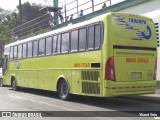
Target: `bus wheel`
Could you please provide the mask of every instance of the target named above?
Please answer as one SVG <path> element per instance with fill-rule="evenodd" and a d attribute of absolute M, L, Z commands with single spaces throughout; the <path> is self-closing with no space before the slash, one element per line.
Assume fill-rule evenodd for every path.
<path fill-rule="evenodd" d="M 58 92 L 60 99 L 65 100 L 67 100 L 69 97 L 69 92 L 67 82 L 63 79 L 59 82 L 58 87 Z"/>
<path fill-rule="evenodd" d="M 1 77 L 0 82 L 0 87 L 3 87 L 3 81 Z"/>
<path fill-rule="evenodd" d="M 19 90 L 18 89 L 16 82 L 16 80 L 14 78 L 12 81 L 12 89 L 15 91 Z"/>

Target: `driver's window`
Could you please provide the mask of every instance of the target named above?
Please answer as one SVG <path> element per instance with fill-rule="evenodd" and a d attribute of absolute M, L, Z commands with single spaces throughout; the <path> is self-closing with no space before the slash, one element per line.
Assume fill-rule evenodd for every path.
<path fill-rule="evenodd" d="M 7 71 L 8 63 L 8 56 L 5 56 L 3 59 L 3 74 Z"/>

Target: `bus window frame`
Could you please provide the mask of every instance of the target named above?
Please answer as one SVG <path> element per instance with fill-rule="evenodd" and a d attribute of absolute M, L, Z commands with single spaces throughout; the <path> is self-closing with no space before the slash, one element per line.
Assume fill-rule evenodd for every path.
<path fill-rule="evenodd" d="M 9 59 L 12 60 L 13 60 L 14 56 L 13 58 L 14 50 L 14 46 L 11 46 L 10 49 Z M 11 54 L 11 53 L 12 53 L 13 54 Z M 12 58 L 11 56 L 12 55 Z"/>
<path fill-rule="evenodd" d="M 33 53 L 32 57 L 34 58 L 38 57 L 39 44 L 39 40 L 33 40 L 33 44 L 32 55 Z M 34 47 L 35 49 L 34 44 L 36 41 L 37 43 L 37 50 L 36 51 L 37 53 L 38 54 L 34 55 Z"/>
<path fill-rule="evenodd" d="M 85 26 L 81 26 L 83 27 L 78 28 L 78 52 L 82 52 L 87 50 L 87 27 Z M 86 33 L 85 46 L 85 48 L 84 49 L 80 49 L 80 31 L 81 29 L 85 29 Z"/>
<path fill-rule="evenodd" d="M 23 43 L 22 46 L 23 50 L 22 51 L 22 58 L 25 59 L 27 58 L 27 43 Z M 24 54 L 24 45 L 26 45 L 26 51 L 24 55 L 23 52 Z M 25 58 L 24 56 L 25 55 Z"/>
<path fill-rule="evenodd" d="M 4 53 L 10 53 L 10 47 L 7 47 L 4 49 Z"/>
<path fill-rule="evenodd" d="M 94 43 L 95 41 L 94 46 L 95 51 L 96 50 L 101 48 L 102 46 L 102 42 L 104 37 L 102 36 L 104 35 L 103 31 L 104 31 L 102 26 L 103 24 L 103 22 L 97 22 L 99 23 L 95 23 L 95 34 L 96 32 L 96 25 L 99 25 L 100 27 L 100 42 L 99 47 L 95 47 L 96 39 L 95 39 Z M 96 36 L 96 34 L 94 35 Z M 95 37 L 95 38 L 96 38 L 97 37 Z"/>
<path fill-rule="evenodd" d="M 92 23 L 87 25 L 85 25 L 75 28 L 60 32 L 39 38 L 35 40 L 33 40 L 19 44 L 15 45 L 16 46 L 22 45 L 22 58 L 20 59 L 24 59 L 31 58 L 27 56 L 28 52 L 28 43 L 31 42 L 32 42 L 32 58 L 33 58 L 44 56 L 52 56 L 60 54 L 60 55 L 63 54 L 68 54 L 84 52 L 91 51 L 100 50 L 102 48 L 104 36 L 104 26 L 103 21 L 99 21 L 99 22 Z M 94 26 L 94 49 L 88 49 L 88 31 L 90 26 Z M 78 49 L 76 50 L 71 50 L 71 35 L 73 31 L 78 31 Z M 61 48 L 62 44 L 62 34 L 64 34 L 67 33 L 69 34 L 69 44 L 68 51 L 66 52 L 62 52 Z M 86 32 L 85 49 L 80 49 L 80 30 L 82 30 L 83 28 Z M 96 25 L 100 25 L 100 46 L 95 48 L 95 33 Z M 51 53 L 52 54 L 46 54 L 46 39 L 48 38 L 50 37 L 52 38 Z M 43 39 L 45 44 L 44 53 L 45 54 L 39 55 L 39 46 L 40 40 L 42 40 Z M 56 42 L 56 51 L 58 46 L 57 42 L 58 44 L 58 39 L 60 39 L 59 44 L 60 42 L 60 51 L 58 52 L 54 52 L 54 47 L 53 45 L 55 41 L 54 40 L 55 35 L 57 37 Z M 33 56 L 34 42 L 36 41 L 38 42 L 37 55 L 35 56 Z M 25 58 L 23 52 L 24 46 L 25 44 L 26 46 L 26 55 Z M 14 46 L 12 46 L 10 48 L 10 54 L 11 52 L 12 47 L 13 47 L 13 56 L 14 54 Z M 13 60 L 10 57 L 12 55 L 9 55 L 10 60 Z M 18 57 L 17 59 L 19 59 Z M 18 50 L 18 47 L 17 48 Z"/>
<path fill-rule="evenodd" d="M 89 32 L 89 27 L 94 26 L 94 42 L 93 40 L 94 44 L 93 42 L 93 48 L 88 48 L 88 44 L 89 34 L 86 35 L 88 35 L 87 38 L 87 50 L 90 51 L 97 50 L 101 49 L 102 45 L 102 43 L 104 36 L 103 38 L 104 34 L 103 32 L 104 32 L 103 28 L 104 30 L 103 22 L 101 21 L 98 22 L 96 22 L 91 24 L 87 26 L 87 32 Z M 96 25 L 100 25 L 100 42 L 99 47 L 95 47 L 95 43 L 96 39 L 95 40 L 96 36 L 95 38 L 96 34 L 95 35 L 96 32 Z"/>
<path fill-rule="evenodd" d="M 45 56 L 45 52 L 46 42 L 45 37 L 41 37 L 43 38 L 39 38 L 38 43 L 38 55 L 39 57 L 44 56 Z M 40 43 L 41 40 L 44 40 L 44 52 L 43 50 L 44 53 L 43 54 L 39 54 L 39 49 L 40 45 L 39 47 Z"/>
<path fill-rule="evenodd" d="M 61 33 L 61 38 L 60 49 L 60 53 L 65 54 L 65 53 L 69 53 L 70 49 L 70 31 L 65 31 Z M 69 38 L 68 43 L 68 51 L 66 51 L 62 52 L 62 35 L 67 33 Z"/>
<path fill-rule="evenodd" d="M 79 29 L 72 29 L 70 32 L 70 52 L 72 53 L 80 51 L 79 50 Z M 72 32 L 75 32 L 73 31 L 77 31 L 78 36 L 77 37 L 77 47 L 76 45 L 77 49 L 78 50 L 71 50 L 72 37 Z"/>
<path fill-rule="evenodd" d="M 55 36 L 51 35 L 50 36 L 46 36 L 45 39 L 45 56 L 49 56 L 52 55 L 53 51 L 53 37 Z M 47 38 L 50 38 L 51 36 L 51 47 L 50 45 L 51 49 L 51 53 L 49 54 L 46 53 L 46 51 L 47 45 L 46 47 L 47 43 L 46 40 L 47 42 Z"/>
<path fill-rule="evenodd" d="M 90 24 L 92 25 L 87 26 L 87 50 L 90 50 L 88 51 L 93 50 L 94 50 L 95 42 L 95 24 Z M 94 30 L 93 33 L 94 31 L 93 36 L 93 47 L 91 48 L 89 48 L 89 43 L 88 45 L 89 41 L 89 28 L 92 27 L 93 27 Z"/>
<path fill-rule="evenodd" d="M 14 49 L 13 50 L 13 59 L 17 59 L 18 55 L 17 52 L 18 54 L 18 45 L 13 46 Z M 17 49 L 15 54 L 15 47 Z M 16 55 L 16 56 L 15 57 L 15 55 Z"/>
<path fill-rule="evenodd" d="M 30 41 L 27 43 L 27 58 L 32 58 L 33 56 L 33 41 Z M 29 43 L 31 43 L 32 50 L 30 51 L 32 52 L 31 55 L 32 56 L 28 56 L 29 55 L 29 51 L 28 46 Z"/>
<path fill-rule="evenodd" d="M 23 58 L 23 44 L 19 44 L 17 45 L 18 47 L 18 52 L 17 59 L 21 59 Z M 19 58 L 19 46 L 21 46 L 22 50 L 21 51 L 21 57 Z"/>
<path fill-rule="evenodd" d="M 53 36 L 52 49 L 52 55 L 62 54 L 61 53 L 61 33 L 56 33 L 58 34 L 54 34 Z M 54 52 L 53 48 L 54 49 L 53 43 L 54 45 L 54 39 L 55 35 L 57 37 L 56 40 L 56 47 L 55 45 L 56 48 Z M 58 53 L 57 50 L 58 45 L 57 47 L 58 41 L 60 35 L 60 49 Z"/>

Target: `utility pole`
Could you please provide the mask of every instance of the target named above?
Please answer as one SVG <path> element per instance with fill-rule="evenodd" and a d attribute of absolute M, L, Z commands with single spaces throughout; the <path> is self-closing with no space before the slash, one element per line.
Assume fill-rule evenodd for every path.
<path fill-rule="evenodd" d="M 59 22 L 58 15 L 58 11 L 57 12 L 54 12 L 54 22 L 57 26 Z M 58 9 L 58 0 L 53 0 L 53 5 L 56 9 L 57 7 L 57 11 Z"/>
<path fill-rule="evenodd" d="M 65 4 L 65 9 L 64 7 L 65 11 L 64 9 L 65 15 L 65 19 L 66 21 L 66 16 L 67 18 L 66 13 L 66 6 L 67 8 L 66 4 L 66 0 L 64 0 Z"/>
<path fill-rule="evenodd" d="M 22 24 L 22 9 L 21 0 L 19 0 L 19 7 L 20 19 L 20 24 Z"/>

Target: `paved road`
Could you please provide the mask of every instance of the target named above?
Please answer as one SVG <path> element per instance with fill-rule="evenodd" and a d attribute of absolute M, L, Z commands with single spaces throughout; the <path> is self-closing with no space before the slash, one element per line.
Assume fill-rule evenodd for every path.
<path fill-rule="evenodd" d="M 80 96 L 73 96 L 73 98 L 69 101 L 64 101 L 59 99 L 56 93 L 46 91 L 29 89 L 22 89 L 19 91 L 14 91 L 9 87 L 0 87 L 0 111 L 47 111 L 46 113 L 46 114 L 51 115 L 48 111 L 52 111 L 51 114 L 54 111 L 66 111 L 70 113 L 67 114 L 71 114 L 71 116 L 76 114 L 76 112 L 70 112 L 68 111 L 127 111 L 122 113 L 112 112 L 103 113 L 104 116 L 104 114 L 108 114 L 112 116 L 113 116 L 117 114 L 119 115 L 116 117 L 111 117 L 107 118 L 107 119 L 114 120 L 129 120 L 127 119 L 136 120 L 138 119 L 143 120 L 153 120 L 153 118 L 151 117 L 144 118 L 128 117 L 119 117 L 124 115 L 124 113 L 132 116 L 136 115 L 129 111 L 159 111 L 160 109 L 160 102 L 148 101 L 146 101 L 142 99 L 122 98 L 124 97 L 114 98 L 95 98 Z M 96 120 L 106 119 L 105 117 L 92 117 L 94 118 L 86 117 L 82 117 L 89 114 L 95 116 L 100 113 L 96 112 L 92 112 L 90 113 L 84 112 L 80 113 L 81 112 L 77 112 L 80 116 L 82 115 L 81 119 L 76 117 L 76 119 L 84 120 L 88 119 L 89 120 L 97 119 Z M 46 120 L 53 120 L 53 118 L 48 117 L 46 118 L 40 118 L 42 119 L 37 118 L 37 120 L 45 119 Z M 66 112 L 62 114 L 64 112 L 58 112 L 59 115 L 66 116 Z M 75 120 L 75 117 L 67 117 L 66 119 L 73 120 L 71 119 Z M 66 118 L 59 117 L 55 120 L 64 119 Z M 7 118 L 3 118 L 3 119 L 8 120 Z M 17 118 L 13 118 L 17 120 L 19 119 Z M 18 118 L 21 119 L 23 118 Z"/>

